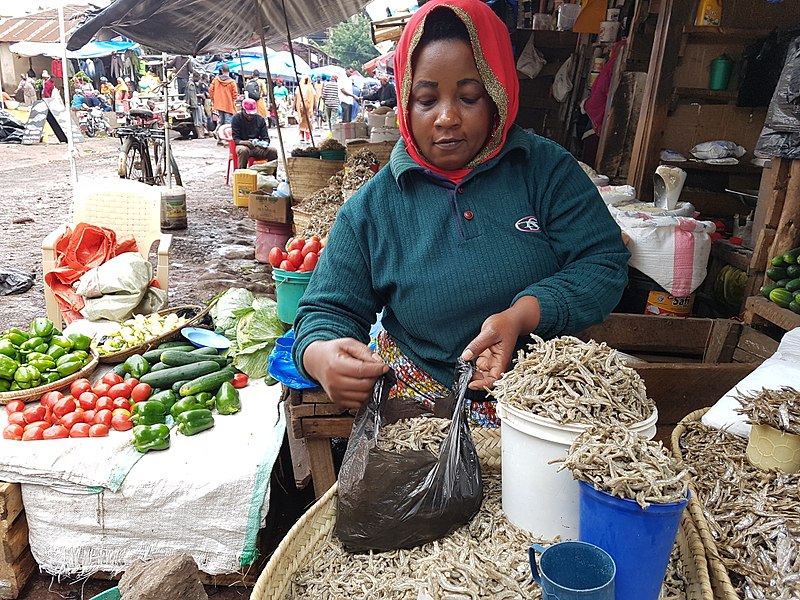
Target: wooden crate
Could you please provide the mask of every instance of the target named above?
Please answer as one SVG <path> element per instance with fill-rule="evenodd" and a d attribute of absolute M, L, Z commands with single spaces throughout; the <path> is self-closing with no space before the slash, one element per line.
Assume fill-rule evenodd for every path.
<path fill-rule="evenodd" d="M 21 591 L 37 567 L 28 544 L 28 527 L 23 508 L 20 484 L 0 483 L 0 600 L 17 599 Z"/>

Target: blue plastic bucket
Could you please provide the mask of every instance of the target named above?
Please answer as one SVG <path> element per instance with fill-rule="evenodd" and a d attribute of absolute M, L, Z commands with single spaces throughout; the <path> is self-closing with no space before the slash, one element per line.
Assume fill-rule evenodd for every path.
<path fill-rule="evenodd" d="M 291 325 L 294 321 L 296 315 L 299 302 L 305 291 L 311 278 L 312 272 L 292 272 L 274 268 L 272 276 L 276 284 L 277 311 L 279 319 L 284 323 Z"/>
<path fill-rule="evenodd" d="M 596 490 L 590 485 L 580 480 L 579 485 L 579 540 L 599 546 L 610 554 L 617 566 L 616 589 L 616 600 L 657 600 L 668 565 L 669 559 L 687 500 L 663 504 L 651 504 L 644 510 L 633 500 L 617 498 L 605 492 Z"/>
<path fill-rule="evenodd" d="M 535 543 L 529 549 L 529 560 L 533 578 L 541 586 L 543 600 L 615 600 L 615 589 L 614 585 L 616 568 L 613 559 L 606 551 L 592 544 L 578 541 L 564 541 L 545 548 Z M 538 570 L 535 556 L 537 552 L 541 553 Z"/>

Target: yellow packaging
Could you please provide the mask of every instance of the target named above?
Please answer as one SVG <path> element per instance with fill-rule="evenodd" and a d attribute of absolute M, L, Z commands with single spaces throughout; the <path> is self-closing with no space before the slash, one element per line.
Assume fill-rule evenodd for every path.
<path fill-rule="evenodd" d="M 242 207 L 249 207 L 249 194 L 257 190 L 257 172 L 252 170 L 244 169 L 238 169 L 234 171 L 233 186 L 233 201 L 235 206 Z"/>
<path fill-rule="evenodd" d="M 651 291 L 648 295 L 644 314 L 649 315 L 666 316 L 687 317 L 691 314 L 694 298 L 694 293 L 686 297 L 676 297 L 663 291 Z"/>
<path fill-rule="evenodd" d="M 721 6 L 720 0 L 700 0 L 697 14 L 695 22 L 695 26 L 719 26 L 721 22 L 722 7 Z"/>

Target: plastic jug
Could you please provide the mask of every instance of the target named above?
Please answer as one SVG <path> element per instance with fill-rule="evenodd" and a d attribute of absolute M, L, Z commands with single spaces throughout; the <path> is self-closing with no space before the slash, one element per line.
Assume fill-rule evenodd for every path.
<path fill-rule="evenodd" d="M 291 190 L 288 182 L 284 178 L 278 185 L 273 192 L 272 196 L 279 197 L 289 197 L 291 194 Z"/>
<path fill-rule="evenodd" d="M 733 64 L 733 60 L 725 54 L 723 54 L 711 61 L 710 69 L 709 90 L 726 90 L 728 86 L 730 79 Z"/>

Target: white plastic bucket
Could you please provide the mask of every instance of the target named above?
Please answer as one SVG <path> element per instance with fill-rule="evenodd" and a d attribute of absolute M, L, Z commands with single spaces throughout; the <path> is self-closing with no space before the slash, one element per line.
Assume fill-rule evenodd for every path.
<path fill-rule="evenodd" d="M 502 470 L 502 509 L 512 523 L 546 539 L 553 538 L 558 535 L 563 539 L 577 539 L 579 522 L 579 486 L 568 469 L 558 470 L 562 463 L 547 464 L 554 459 L 564 457 L 575 438 L 589 426 L 578 424 L 562 424 L 498 402 L 497 411 L 501 421 Z M 630 427 L 651 440 L 656 432 L 657 410 L 647 419 Z"/>

